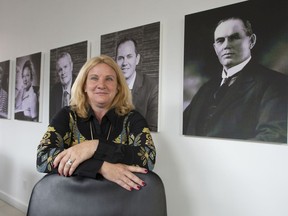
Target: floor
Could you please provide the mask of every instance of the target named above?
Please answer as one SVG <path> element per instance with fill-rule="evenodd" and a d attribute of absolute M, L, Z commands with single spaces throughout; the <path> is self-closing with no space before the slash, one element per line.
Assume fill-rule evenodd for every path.
<path fill-rule="evenodd" d="M 25 216 L 26 214 L 17 209 L 12 206 L 1 200 L 0 201 L 0 216 Z"/>

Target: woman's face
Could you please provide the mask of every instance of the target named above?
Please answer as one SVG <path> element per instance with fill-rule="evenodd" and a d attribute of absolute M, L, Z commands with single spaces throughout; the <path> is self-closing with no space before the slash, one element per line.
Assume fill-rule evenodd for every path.
<path fill-rule="evenodd" d="M 100 63 L 92 68 L 88 73 L 85 85 L 85 91 L 87 94 L 91 107 L 94 108 L 108 109 L 112 102 L 118 92 L 117 88 L 118 86 L 117 80 L 116 73 L 110 66 L 104 63 Z"/>
<path fill-rule="evenodd" d="M 32 84 L 32 80 L 31 73 L 30 69 L 26 67 L 23 71 L 22 78 L 24 87 L 27 91 L 31 86 Z"/>

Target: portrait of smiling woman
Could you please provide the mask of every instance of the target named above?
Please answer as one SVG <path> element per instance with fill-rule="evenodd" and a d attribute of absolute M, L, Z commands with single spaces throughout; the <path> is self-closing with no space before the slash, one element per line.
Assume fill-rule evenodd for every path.
<path fill-rule="evenodd" d="M 37 168 L 39 172 L 50 173 L 58 173 L 62 176 L 69 176 L 76 175 L 94 178 L 101 176 L 119 185 L 129 191 L 141 189 L 146 184 L 133 173 L 146 173 L 154 168 L 156 157 L 156 152 L 152 138 L 146 121 L 140 113 L 134 110 L 131 95 L 121 70 L 115 61 L 107 56 L 103 55 L 88 60 L 81 69 L 72 87 L 70 105 L 62 108 L 54 117 L 51 122 L 38 147 L 37 156 Z"/>
<path fill-rule="evenodd" d="M 28 121 L 39 122 L 39 111 L 40 81 L 41 56 L 41 53 L 36 53 L 34 54 L 17 58 L 16 63 L 16 74 L 15 97 L 15 109 L 14 114 L 15 119 Z"/>

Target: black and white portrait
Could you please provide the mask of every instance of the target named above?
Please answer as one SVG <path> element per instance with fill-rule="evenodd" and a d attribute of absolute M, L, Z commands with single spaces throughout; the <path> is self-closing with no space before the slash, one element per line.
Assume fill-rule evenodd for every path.
<path fill-rule="evenodd" d="M 287 143 L 287 104 L 288 46 L 288 2 L 282 1 L 280 5 L 269 2 L 254 2 L 248 1 L 185 16 L 184 63 L 183 109 L 183 135 L 246 140 L 275 143 Z"/>
<path fill-rule="evenodd" d="M 8 60 L 6 61 L 0 62 L 0 118 L 8 119 L 9 101 L 9 91 L 10 69 L 10 61 Z"/>
<path fill-rule="evenodd" d="M 85 41 L 77 43 L 50 50 L 50 85 L 49 118 L 50 121 L 56 113 L 63 107 L 69 105 L 71 94 L 71 88 L 73 84 L 75 79 L 81 68 L 87 60 L 88 46 L 88 42 Z"/>
<path fill-rule="evenodd" d="M 113 57 L 121 69 L 128 85 L 131 90 L 133 102 L 135 109 L 141 113 L 146 120 L 151 131 L 158 132 L 158 109 L 159 87 L 159 62 L 160 40 L 160 22 L 149 24 L 117 32 L 104 35 L 101 36 L 101 53 Z"/>
<path fill-rule="evenodd" d="M 41 60 L 41 52 L 17 58 L 16 61 L 16 71 L 15 94 L 15 119 L 28 121 L 39 122 L 39 106 L 40 92 Z"/>

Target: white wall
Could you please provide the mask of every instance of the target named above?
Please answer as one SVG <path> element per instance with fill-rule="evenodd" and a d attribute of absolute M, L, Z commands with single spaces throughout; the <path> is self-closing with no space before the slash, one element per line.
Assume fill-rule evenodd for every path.
<path fill-rule="evenodd" d="M 168 212 L 170 216 L 255 216 L 288 215 L 288 175 L 287 171 L 288 157 L 288 147 L 283 145 L 263 144 L 241 141 L 188 137 L 181 135 L 182 126 L 182 103 L 184 28 L 184 16 L 193 13 L 238 2 L 240 0 L 155 0 L 123 0 L 119 1 L 107 0 L 103 1 L 91 0 L 74 1 L 64 0 L 43 1 L 39 0 L 0 0 L 0 61 L 11 60 L 14 66 L 16 57 L 22 56 L 42 51 L 44 59 L 43 76 L 43 116 L 42 123 L 36 123 L 13 120 L 0 120 L 0 197 L 26 212 L 28 202 L 32 188 L 42 174 L 37 173 L 35 168 L 36 148 L 48 124 L 49 86 L 49 53 L 50 49 L 86 40 L 91 44 L 91 57 L 100 54 L 100 35 L 105 34 L 159 21 L 161 22 L 160 128 L 160 133 L 152 133 L 158 152 L 156 171 L 162 178 L 166 189 Z"/>

